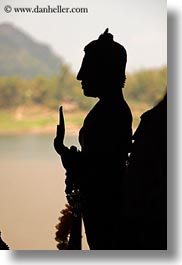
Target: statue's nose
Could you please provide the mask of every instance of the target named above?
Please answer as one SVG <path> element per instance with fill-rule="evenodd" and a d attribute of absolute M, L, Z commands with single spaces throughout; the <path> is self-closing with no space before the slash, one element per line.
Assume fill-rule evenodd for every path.
<path fill-rule="evenodd" d="M 82 79 L 82 67 L 81 67 L 77 75 L 77 80 L 81 81 Z"/>

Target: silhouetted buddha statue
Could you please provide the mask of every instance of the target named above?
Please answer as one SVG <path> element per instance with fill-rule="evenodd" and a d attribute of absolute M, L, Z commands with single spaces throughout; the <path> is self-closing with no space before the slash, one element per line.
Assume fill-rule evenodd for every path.
<path fill-rule="evenodd" d="M 81 147 L 81 151 L 77 151 L 74 147 L 68 148 L 64 146 L 63 142 L 64 138 L 64 128 L 61 129 L 62 134 L 59 138 L 59 132 L 54 144 L 56 150 L 61 156 L 63 164 L 67 171 L 67 192 L 70 188 L 70 183 L 75 182 L 81 193 L 84 202 L 84 206 L 82 212 L 87 238 L 90 249 L 118 249 L 120 240 L 119 231 L 120 222 L 122 177 L 125 171 L 127 157 L 131 147 L 132 131 L 132 116 L 129 108 L 123 96 L 122 92 L 125 82 L 125 71 L 127 56 L 125 48 L 121 45 L 113 40 L 113 36 L 109 33 L 107 29 L 98 39 L 91 42 L 84 48 L 85 54 L 81 67 L 76 78 L 81 81 L 81 83 L 84 95 L 88 97 L 95 97 L 99 99 L 97 103 L 88 114 L 85 119 L 79 134 L 79 140 Z"/>

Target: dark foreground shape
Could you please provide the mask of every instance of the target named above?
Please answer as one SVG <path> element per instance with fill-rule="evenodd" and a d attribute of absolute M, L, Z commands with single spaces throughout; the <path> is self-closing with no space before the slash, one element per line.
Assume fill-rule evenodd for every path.
<path fill-rule="evenodd" d="M 7 244 L 2 240 L 1 235 L 1 231 L 0 233 L 0 250 L 9 250 L 9 248 Z"/>
<path fill-rule="evenodd" d="M 140 124 L 134 135 L 134 141 L 127 175 L 123 186 L 125 195 L 124 202 L 125 214 L 122 226 L 124 226 L 122 248 L 125 249 L 165 250 L 167 249 L 167 96 L 165 96 L 163 100 L 155 107 L 142 115 Z"/>

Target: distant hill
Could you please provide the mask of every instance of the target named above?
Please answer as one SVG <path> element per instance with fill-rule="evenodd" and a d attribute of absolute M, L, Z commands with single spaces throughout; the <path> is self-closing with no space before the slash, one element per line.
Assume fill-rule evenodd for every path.
<path fill-rule="evenodd" d="M 36 41 L 29 35 L 13 25 L 8 23 L 2 23 L 0 26 L 0 76 L 12 76 L 16 75 L 20 76 L 24 78 L 31 78 L 41 74 L 49 76 L 58 73 L 60 69 L 62 63 L 62 59 L 55 55 L 51 49 L 47 44 L 43 44 Z"/>

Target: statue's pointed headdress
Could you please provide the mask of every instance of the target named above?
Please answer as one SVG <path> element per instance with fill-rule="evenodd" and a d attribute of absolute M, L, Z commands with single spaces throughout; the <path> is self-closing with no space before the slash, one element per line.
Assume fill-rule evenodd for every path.
<path fill-rule="evenodd" d="M 112 65 L 112 66 L 116 65 L 117 67 L 121 69 L 121 71 L 125 71 L 126 64 L 127 58 L 127 54 L 125 48 L 120 44 L 114 41 L 113 35 L 110 33 L 108 28 L 106 28 L 106 30 L 100 35 L 98 39 L 91 42 L 86 46 L 85 45 L 84 51 L 86 52 L 88 51 L 93 52 L 94 55 L 104 60 L 108 59 L 107 60 L 108 64 Z"/>

